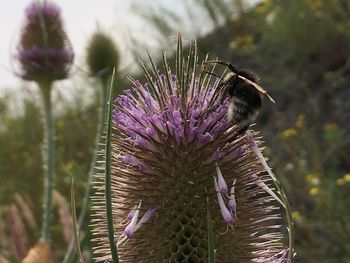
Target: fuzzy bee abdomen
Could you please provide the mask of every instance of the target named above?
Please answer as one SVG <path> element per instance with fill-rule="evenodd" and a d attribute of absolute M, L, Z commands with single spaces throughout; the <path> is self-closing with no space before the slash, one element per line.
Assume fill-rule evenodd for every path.
<path fill-rule="evenodd" d="M 239 99 L 240 98 L 233 97 L 232 102 L 229 107 L 228 112 L 228 120 L 233 124 L 238 126 L 239 133 L 244 133 L 242 132 L 246 131 L 250 124 L 254 121 L 258 114 L 258 109 L 256 109 L 250 106 L 246 103 L 247 102 Z"/>
<path fill-rule="evenodd" d="M 240 100 L 236 98 L 232 98 L 232 102 L 228 110 L 228 118 L 231 122 L 235 124 L 240 122 L 248 118 L 249 113 L 249 109 L 247 104 L 243 101 Z"/>

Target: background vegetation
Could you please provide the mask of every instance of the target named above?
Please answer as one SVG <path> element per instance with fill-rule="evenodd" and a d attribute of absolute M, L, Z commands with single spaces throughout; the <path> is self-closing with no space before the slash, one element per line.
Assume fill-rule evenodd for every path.
<path fill-rule="evenodd" d="M 212 58 L 218 57 L 244 68 L 249 68 L 260 74 L 262 86 L 267 88 L 276 101 L 275 106 L 266 101 L 257 122 L 257 127 L 265 138 L 271 165 L 284 185 L 292 207 L 296 233 L 297 262 L 350 262 L 350 196 L 350 133 L 350 61 L 350 3 L 346 0 L 313 0 L 285 1 L 281 0 L 261 1 L 252 6 L 243 1 L 236 0 L 202 0 L 188 2 L 185 15 L 181 16 L 165 6 L 151 6 L 147 4 L 135 4 L 135 10 L 153 30 L 155 38 L 162 45 L 175 46 L 175 36 L 178 29 L 186 31 L 188 23 L 201 34 L 196 36 L 203 58 L 207 51 Z M 0 262 L 19 262 L 38 238 L 38 226 L 41 220 L 42 176 L 41 144 L 42 140 L 41 119 L 37 98 L 21 86 L 15 94 L 6 94 L 0 98 L 0 234 Z M 63 222 L 67 216 L 70 184 L 73 174 L 76 180 L 78 209 L 86 186 L 88 169 L 92 158 L 97 125 L 99 99 L 97 83 L 80 79 L 73 82 L 78 87 L 75 92 L 71 92 L 69 100 L 56 96 L 56 143 L 57 147 L 56 162 L 56 203 L 53 239 L 54 251 L 57 262 L 62 261 L 71 233 L 71 224 Z M 131 37 L 133 54 L 145 56 L 147 44 L 140 39 Z M 117 93 L 129 85 L 124 72 L 120 72 Z M 89 228 L 85 227 L 84 252 L 89 259 Z M 160 50 L 150 49 L 152 53 L 159 57 Z M 20 101 L 19 105 L 14 104 L 14 97 Z M 187 37 L 194 32 L 184 32 Z M 209 29 L 204 33 L 202 27 Z M 135 80 L 143 77 L 134 76 Z"/>

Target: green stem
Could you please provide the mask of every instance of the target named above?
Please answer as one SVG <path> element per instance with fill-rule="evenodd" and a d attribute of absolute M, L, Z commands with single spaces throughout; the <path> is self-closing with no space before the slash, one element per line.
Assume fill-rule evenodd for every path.
<path fill-rule="evenodd" d="M 112 203 L 111 180 L 111 149 L 112 127 L 112 92 L 114 84 L 115 74 L 115 69 L 114 69 L 111 82 L 108 99 L 108 105 L 106 133 L 106 139 L 105 162 L 105 194 L 106 216 L 108 232 L 108 236 L 110 247 L 111 254 L 113 263 L 119 263 L 117 249 L 114 238 L 113 210 Z"/>
<path fill-rule="evenodd" d="M 50 244 L 50 232 L 52 213 L 52 196 L 54 180 L 54 173 L 55 165 L 54 154 L 55 150 L 54 135 L 54 125 L 52 113 L 51 96 L 51 91 L 52 81 L 43 81 L 39 83 L 42 98 L 44 121 L 44 134 L 43 159 L 45 164 L 44 168 L 45 172 L 44 183 L 44 199 L 43 218 L 42 231 L 41 238 L 44 243 Z"/>
<path fill-rule="evenodd" d="M 80 232 L 85 219 L 88 207 L 90 194 L 92 187 L 92 183 L 98 155 L 98 146 L 100 142 L 100 139 L 102 135 L 105 121 L 107 99 L 106 95 L 107 85 L 102 80 L 102 93 L 100 97 L 100 107 L 99 112 L 97 132 L 95 140 L 95 148 L 89 170 L 88 177 L 87 187 L 83 198 L 81 211 L 79 217 L 77 224 L 77 231 Z M 73 255 L 75 242 L 73 238 L 70 242 L 69 246 L 64 258 L 63 263 L 68 263 Z"/>

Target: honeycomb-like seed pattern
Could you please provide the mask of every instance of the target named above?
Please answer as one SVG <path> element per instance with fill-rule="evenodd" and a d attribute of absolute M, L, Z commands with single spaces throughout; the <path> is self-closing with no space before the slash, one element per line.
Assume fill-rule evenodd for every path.
<path fill-rule="evenodd" d="M 199 211 L 205 209 L 206 200 L 204 198 L 200 198 L 195 187 L 184 186 L 185 182 L 177 181 L 168 194 L 169 199 L 165 203 L 166 208 L 160 212 L 165 219 L 159 229 L 163 231 L 162 238 L 166 240 L 163 244 L 165 251 L 160 262 L 169 263 L 167 262 L 182 263 L 193 263 L 206 262 L 207 254 L 206 223 L 206 219 L 201 216 Z M 184 190 L 182 193 L 179 189 Z"/>

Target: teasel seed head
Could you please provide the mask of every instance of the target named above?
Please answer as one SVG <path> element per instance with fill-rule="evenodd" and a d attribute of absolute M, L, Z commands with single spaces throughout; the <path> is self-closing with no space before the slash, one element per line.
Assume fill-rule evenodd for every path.
<path fill-rule="evenodd" d="M 19 75 L 26 80 L 32 80 L 38 82 L 44 81 L 49 82 L 66 78 L 73 62 L 74 54 L 63 25 L 60 8 L 54 3 L 47 1 L 34 1 L 25 9 L 25 21 L 21 33 L 15 56 L 15 60 L 19 63 Z"/>
<path fill-rule="evenodd" d="M 120 262 L 208 262 L 208 213 L 213 224 L 216 262 L 283 262 L 286 250 L 280 203 L 264 189 L 275 191 L 274 182 L 264 170 L 263 166 L 249 143 L 253 140 L 259 149 L 263 149 L 261 138 L 257 132 L 251 130 L 243 134 L 239 134 L 239 128 L 231 124 L 227 119 L 228 99 L 223 104 L 216 93 L 220 79 L 213 80 L 198 63 L 196 43 L 190 45 L 187 61 L 183 54 L 180 36 L 178 42 L 175 75 L 171 70 L 163 53 L 163 74 L 157 68 L 150 57 L 151 72 L 142 63 L 148 83 L 143 84 L 132 79 L 132 87 L 115 100 L 113 113 L 114 135 L 112 142 L 112 162 L 111 185 L 114 228 Z M 107 235 L 106 216 L 104 201 L 104 184 L 103 167 L 98 167 L 100 172 L 97 176 L 93 210 L 92 229 L 95 245 L 93 251 L 97 262 L 111 261 L 110 248 Z M 148 214 L 147 220 L 141 223 L 138 216 Z M 125 235 L 131 224 L 133 231 L 131 236 Z"/>
<path fill-rule="evenodd" d="M 119 50 L 114 41 L 109 35 L 101 31 L 96 31 L 92 36 L 88 44 L 87 49 L 86 62 L 88 66 L 90 74 L 95 77 L 99 77 L 105 84 L 107 84 L 112 74 L 113 68 L 118 69 L 120 58 Z"/>

